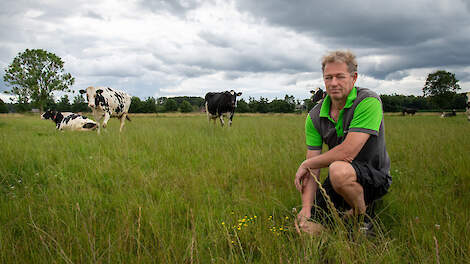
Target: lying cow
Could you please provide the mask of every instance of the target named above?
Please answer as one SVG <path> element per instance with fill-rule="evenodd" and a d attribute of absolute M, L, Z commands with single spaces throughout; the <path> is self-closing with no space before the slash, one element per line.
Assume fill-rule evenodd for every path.
<path fill-rule="evenodd" d="M 414 115 L 417 111 L 416 109 L 412 108 L 403 108 L 402 113 L 403 117 L 404 116 L 407 114 Z"/>
<path fill-rule="evenodd" d="M 231 92 L 226 91 L 217 93 L 210 92 L 205 95 L 205 103 L 206 113 L 210 124 L 210 119 L 214 119 L 214 125 L 216 122 L 216 118 L 219 118 L 222 127 L 224 125 L 224 119 L 223 121 L 224 116 L 229 116 L 229 126 L 231 126 L 234 113 L 235 109 L 237 105 L 237 96 L 241 96 L 242 94 L 241 92 L 237 93 L 233 90 L 229 91 Z"/>
<path fill-rule="evenodd" d="M 57 130 L 67 130 L 84 131 L 88 131 L 93 130 L 97 128 L 97 123 L 94 121 L 86 117 L 79 114 L 68 112 L 63 112 L 48 110 L 41 115 L 41 119 L 50 119 L 55 122 Z"/>
<path fill-rule="evenodd" d="M 312 90 L 309 92 L 313 95 L 312 98 L 312 102 L 313 102 L 315 106 L 315 104 L 326 96 L 326 92 L 325 92 L 320 88 L 319 87 L 314 90 Z"/>
<path fill-rule="evenodd" d="M 441 118 L 450 117 L 456 116 L 456 112 L 455 109 L 452 109 L 452 112 L 444 112 L 441 114 Z"/>
<path fill-rule="evenodd" d="M 109 88 L 101 87 L 94 87 L 90 86 L 85 90 L 78 91 L 82 94 L 86 94 L 88 105 L 92 110 L 94 116 L 98 124 L 98 133 L 100 133 L 100 128 L 102 125 L 105 129 L 108 121 L 112 117 L 116 117 L 120 119 L 120 133 L 124 125 L 125 119 L 131 121 L 128 116 L 128 112 L 131 102 L 131 97 L 127 93 Z M 104 118 L 102 124 L 101 123 L 101 118 Z"/>

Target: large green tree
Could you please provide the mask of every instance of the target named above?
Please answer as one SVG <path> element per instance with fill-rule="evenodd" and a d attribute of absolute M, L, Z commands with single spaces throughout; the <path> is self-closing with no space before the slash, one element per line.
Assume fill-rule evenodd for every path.
<path fill-rule="evenodd" d="M 20 53 L 14 58 L 12 62 L 5 71 L 4 80 L 7 85 L 12 87 L 12 90 L 8 92 L 19 96 L 19 103 L 24 103 L 30 100 L 39 107 L 42 113 L 48 97 L 52 97 L 52 92 L 57 91 L 61 91 L 70 92 L 69 86 L 73 85 L 75 79 L 70 74 L 64 72 L 64 63 L 59 56 L 41 49 L 26 49 L 24 52 Z"/>
<path fill-rule="evenodd" d="M 442 109 L 447 108 L 456 108 L 452 104 L 457 93 L 456 93 L 460 88 L 458 82 L 460 81 L 456 79 L 455 74 L 442 70 L 437 71 L 429 74 L 426 80 L 425 85 L 423 88 L 424 97 L 429 96 L 432 102 L 437 106 Z"/>

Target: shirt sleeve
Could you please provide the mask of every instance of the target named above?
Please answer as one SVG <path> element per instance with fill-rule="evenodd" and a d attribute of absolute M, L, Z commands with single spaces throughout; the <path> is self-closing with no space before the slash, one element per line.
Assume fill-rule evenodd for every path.
<path fill-rule="evenodd" d="M 311 150 L 321 150 L 322 148 L 322 138 L 314 126 L 312 120 L 309 115 L 308 115 L 306 119 L 305 126 L 306 144 L 308 149 Z"/>
<path fill-rule="evenodd" d="M 379 130 L 380 126 L 383 116 L 382 106 L 379 100 L 373 97 L 369 97 L 360 102 L 357 106 L 354 112 L 354 115 L 349 127 L 349 132 L 361 132 L 373 135 L 378 135 Z"/>

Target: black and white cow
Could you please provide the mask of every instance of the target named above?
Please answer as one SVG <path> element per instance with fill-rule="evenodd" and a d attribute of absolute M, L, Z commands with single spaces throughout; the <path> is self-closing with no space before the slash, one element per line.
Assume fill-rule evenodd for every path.
<path fill-rule="evenodd" d="M 88 131 L 93 130 L 97 128 L 97 123 L 94 121 L 86 117 L 79 114 L 68 112 L 63 112 L 48 110 L 41 115 L 41 119 L 50 119 L 55 122 L 57 130 L 67 130 L 84 131 Z"/>
<path fill-rule="evenodd" d="M 224 125 L 224 119 L 223 121 L 224 116 L 228 116 L 229 120 L 229 126 L 231 126 L 234 113 L 235 109 L 237 105 L 237 96 L 241 96 L 242 94 L 241 92 L 237 93 L 234 90 L 214 93 L 210 92 L 205 95 L 205 104 L 206 112 L 209 122 L 212 118 L 214 121 L 214 125 L 216 122 L 216 118 L 219 118 L 222 127 Z"/>
<path fill-rule="evenodd" d="M 313 95 L 312 98 L 312 102 L 315 104 L 320 100 L 324 98 L 326 96 L 326 92 L 325 92 L 320 88 L 319 87 L 314 90 L 312 90 L 309 92 Z"/>
<path fill-rule="evenodd" d="M 86 94 L 88 105 L 92 110 L 95 118 L 98 124 L 98 133 L 100 133 L 100 128 L 102 125 L 105 129 L 108 121 L 112 117 L 116 117 L 120 119 L 120 133 L 124 125 L 125 119 L 131 121 L 128 116 L 128 112 L 131 102 L 131 97 L 126 93 L 122 91 L 114 90 L 110 88 L 106 87 L 95 87 L 91 86 L 84 90 L 78 91 L 82 94 Z M 101 125 L 101 118 L 103 121 Z"/>
<path fill-rule="evenodd" d="M 451 112 L 442 112 L 441 117 L 441 118 L 450 117 L 456 116 L 456 110 L 454 109 L 453 108 Z"/>

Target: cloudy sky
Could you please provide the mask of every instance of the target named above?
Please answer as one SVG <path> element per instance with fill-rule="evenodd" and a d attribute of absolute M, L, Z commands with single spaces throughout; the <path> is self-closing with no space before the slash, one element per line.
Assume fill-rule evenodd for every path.
<path fill-rule="evenodd" d="M 140 98 L 183 95 L 203 97 L 206 92 L 213 91 L 235 90 L 243 92 L 243 98 L 254 97 L 283 98 L 286 93 L 302 100 L 310 96 L 308 91 L 316 87 L 323 87 L 320 62 L 326 52 L 337 49 L 348 49 L 357 54 L 359 77 L 357 85 L 370 88 L 381 94 L 422 95 L 422 88 L 428 74 L 439 69 L 455 73 L 463 91 L 470 91 L 470 0 L 399 0 L 391 1 L 357 0 L 316 1 L 312 0 L 160 0 L 96 1 L 82 0 L 74 1 L 52 0 L 1 0 L 0 5 L 0 91 L 10 90 L 3 80 L 4 72 L 15 56 L 27 49 L 44 49 L 61 57 L 65 63 L 65 70 L 73 75 L 76 81 L 72 88 L 76 91 L 91 86 L 108 86 L 122 90 Z"/>

